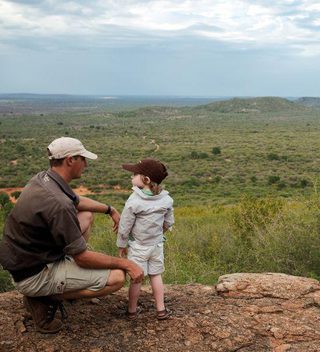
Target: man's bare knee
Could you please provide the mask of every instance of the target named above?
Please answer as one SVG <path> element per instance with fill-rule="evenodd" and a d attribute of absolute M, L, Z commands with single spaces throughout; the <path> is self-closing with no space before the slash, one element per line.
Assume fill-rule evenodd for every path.
<path fill-rule="evenodd" d="M 93 224 L 94 218 L 94 216 L 92 212 L 86 211 L 81 211 L 83 212 L 79 212 L 77 215 L 79 222 L 82 234 L 86 234 L 87 238 L 88 237 L 90 230 Z"/>
<path fill-rule="evenodd" d="M 120 288 L 125 284 L 125 273 L 123 270 L 117 269 L 113 269 L 115 270 L 111 270 L 107 283 L 108 286 L 116 286 Z"/>

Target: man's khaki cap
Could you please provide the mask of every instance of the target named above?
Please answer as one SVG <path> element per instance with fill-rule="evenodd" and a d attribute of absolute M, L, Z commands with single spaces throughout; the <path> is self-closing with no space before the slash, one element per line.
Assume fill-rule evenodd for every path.
<path fill-rule="evenodd" d="M 91 159 L 97 159 L 97 155 L 85 149 L 82 143 L 77 139 L 69 137 L 60 137 L 62 138 L 55 139 L 47 148 L 50 153 L 49 159 L 60 159 L 64 158 L 68 156 L 74 156 L 79 155 Z"/>

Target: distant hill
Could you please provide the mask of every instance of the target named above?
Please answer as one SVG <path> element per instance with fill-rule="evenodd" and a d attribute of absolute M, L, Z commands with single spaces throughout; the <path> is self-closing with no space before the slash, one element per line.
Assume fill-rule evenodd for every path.
<path fill-rule="evenodd" d="M 298 99 L 297 98 L 296 102 L 302 105 L 309 107 L 316 108 L 320 108 L 320 98 L 318 97 L 302 97 Z"/>
<path fill-rule="evenodd" d="M 276 97 L 264 97 L 240 98 L 220 97 L 204 98 L 164 96 L 103 96 L 48 94 L 0 94 L 0 114 L 28 114 L 76 112 L 81 113 L 106 112 L 119 112 L 129 116 L 168 116 L 185 114 L 188 115 L 194 112 L 243 113 L 294 112 L 302 112 L 315 107 L 320 107 L 320 98 L 311 98 L 307 97 L 301 98 L 295 100 Z"/>
<path fill-rule="evenodd" d="M 297 103 L 284 98 L 274 97 L 259 97 L 257 98 L 234 98 L 229 100 L 223 101 L 214 102 L 206 105 L 198 106 L 193 108 L 194 111 L 200 110 L 204 110 L 212 112 L 229 113 L 266 113 L 268 112 L 293 111 L 297 112 L 302 111 L 306 111 L 307 107 Z"/>
<path fill-rule="evenodd" d="M 168 117 L 173 116 L 177 117 L 189 116 L 195 113 L 225 113 L 229 114 L 236 113 L 242 114 L 255 113 L 275 113 L 280 112 L 293 113 L 308 112 L 310 111 L 310 107 L 288 99 L 277 97 L 260 97 L 256 98 L 233 98 L 216 101 L 212 101 L 208 104 L 202 104 L 202 105 L 178 107 L 179 106 L 161 106 L 157 105 L 151 106 L 147 106 L 127 112 L 123 111 L 118 114 L 129 117 L 139 116 Z"/>
<path fill-rule="evenodd" d="M 76 112 L 84 113 L 101 112 L 111 112 L 128 111 L 139 108 L 149 106 L 175 107 L 200 105 L 227 98 L 211 97 L 213 98 L 197 97 L 167 96 L 118 96 L 84 95 L 50 94 L 24 94 L 0 94 L 0 114 L 16 114 L 53 113 Z"/>

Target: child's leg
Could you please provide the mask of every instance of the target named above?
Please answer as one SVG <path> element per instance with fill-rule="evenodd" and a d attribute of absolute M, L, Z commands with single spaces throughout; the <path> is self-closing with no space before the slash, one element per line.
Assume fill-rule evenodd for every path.
<path fill-rule="evenodd" d="M 137 305 L 140 292 L 141 284 L 142 283 L 132 283 L 130 284 L 129 293 L 129 298 L 128 311 L 129 313 L 133 313 L 137 311 Z"/>
<path fill-rule="evenodd" d="M 164 288 L 161 274 L 157 274 L 159 275 L 149 275 L 151 283 L 152 289 L 156 304 L 156 307 L 157 311 L 161 311 L 165 310 L 164 299 Z"/>

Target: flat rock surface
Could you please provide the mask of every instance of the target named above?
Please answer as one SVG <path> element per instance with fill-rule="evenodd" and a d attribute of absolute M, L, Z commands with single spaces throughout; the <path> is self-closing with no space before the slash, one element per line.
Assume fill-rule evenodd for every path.
<path fill-rule="evenodd" d="M 85 300 L 64 304 L 69 316 L 62 331 L 53 335 L 36 333 L 32 320 L 23 307 L 21 295 L 15 291 L 0 294 L 0 352 L 50 352 L 71 351 L 84 352 L 125 351 L 210 351 L 227 352 L 232 351 L 251 352 L 320 352 L 320 285 L 317 280 L 272 273 L 268 274 L 234 274 L 222 276 L 217 286 L 189 285 L 166 285 L 166 305 L 173 312 L 169 320 L 160 321 L 156 319 L 152 295 L 149 286 L 144 286 L 140 300 L 142 311 L 136 321 L 127 321 L 125 314 L 127 299 L 127 289 L 125 288 L 110 296 L 95 301 Z"/>

